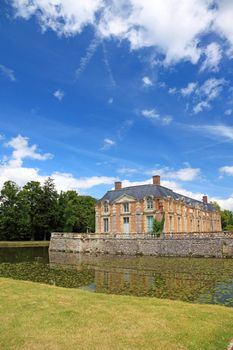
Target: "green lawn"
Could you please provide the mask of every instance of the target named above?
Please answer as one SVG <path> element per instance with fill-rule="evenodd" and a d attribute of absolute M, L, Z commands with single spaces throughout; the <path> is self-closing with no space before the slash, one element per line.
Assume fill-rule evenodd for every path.
<path fill-rule="evenodd" d="M 184 302 L 126 296 L 97 294 L 75 289 L 67 289 L 28 282 L 1 278 L 0 283 L 0 350 L 10 349 L 37 350 L 67 350 L 135 350 L 139 349 L 144 350 L 186 350 L 226 350 L 230 340 L 233 336 L 233 309 L 219 306 L 189 304 Z"/>
<path fill-rule="evenodd" d="M 49 246 L 49 241 L 0 241 L 0 248 L 3 247 L 45 247 Z"/>

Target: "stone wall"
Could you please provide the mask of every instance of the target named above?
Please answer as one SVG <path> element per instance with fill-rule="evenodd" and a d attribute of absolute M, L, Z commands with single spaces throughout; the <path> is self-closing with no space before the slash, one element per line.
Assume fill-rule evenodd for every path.
<path fill-rule="evenodd" d="M 198 257 L 215 257 L 219 258 L 228 257 L 233 257 L 233 234 L 223 234 L 195 235 L 191 234 L 181 235 L 163 235 L 159 238 L 146 235 L 125 236 L 121 235 L 110 236 L 106 235 L 95 235 L 68 233 L 52 233 L 50 244 L 50 251 L 72 252 L 79 253 L 104 254 L 140 255 L 169 256 L 176 256 L 185 257 L 189 256 Z"/>

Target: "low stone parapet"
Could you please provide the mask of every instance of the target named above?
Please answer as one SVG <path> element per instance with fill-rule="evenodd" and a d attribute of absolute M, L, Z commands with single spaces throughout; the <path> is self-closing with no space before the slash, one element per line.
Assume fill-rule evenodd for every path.
<path fill-rule="evenodd" d="M 187 234 L 162 234 L 158 237 L 150 234 L 127 235 L 118 234 L 112 235 L 65 233 L 52 233 L 49 250 L 55 251 L 81 253 L 100 254 L 144 255 L 165 256 L 179 256 L 214 257 L 222 258 L 225 257 L 233 257 L 233 233 L 218 232 L 219 233 L 195 233 Z"/>

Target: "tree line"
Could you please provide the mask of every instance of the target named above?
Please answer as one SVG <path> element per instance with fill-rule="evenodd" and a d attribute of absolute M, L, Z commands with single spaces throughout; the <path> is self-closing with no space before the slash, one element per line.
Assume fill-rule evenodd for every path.
<path fill-rule="evenodd" d="M 51 231 L 68 232 L 94 232 L 95 228 L 95 209 L 96 199 L 90 196 L 79 195 L 76 191 L 69 191 L 58 193 L 55 187 L 54 180 L 49 178 L 42 184 L 35 181 L 31 181 L 21 188 L 15 183 L 11 181 L 6 181 L 3 186 L 0 192 L 0 240 L 42 240 L 49 239 Z"/>

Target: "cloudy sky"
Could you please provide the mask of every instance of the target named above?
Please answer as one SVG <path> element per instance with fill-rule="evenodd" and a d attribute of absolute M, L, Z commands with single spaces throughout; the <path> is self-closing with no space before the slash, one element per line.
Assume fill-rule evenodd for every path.
<path fill-rule="evenodd" d="M 203 194 L 208 194 L 211 200 L 217 200 L 223 208 L 233 209 L 233 6 L 232 0 L 70 0 L 0 0 L 0 150 L 1 154 L 0 175 L 0 186 L 7 180 L 14 180 L 21 186 L 29 180 L 43 181 L 48 175 L 53 177 L 59 190 L 77 189 L 79 193 L 90 194 L 98 198 L 102 196 L 107 189 L 111 189 L 115 180 L 123 180 L 125 185 L 149 182 L 152 174 L 161 174 L 162 184 L 184 194 L 200 199 Z"/>

